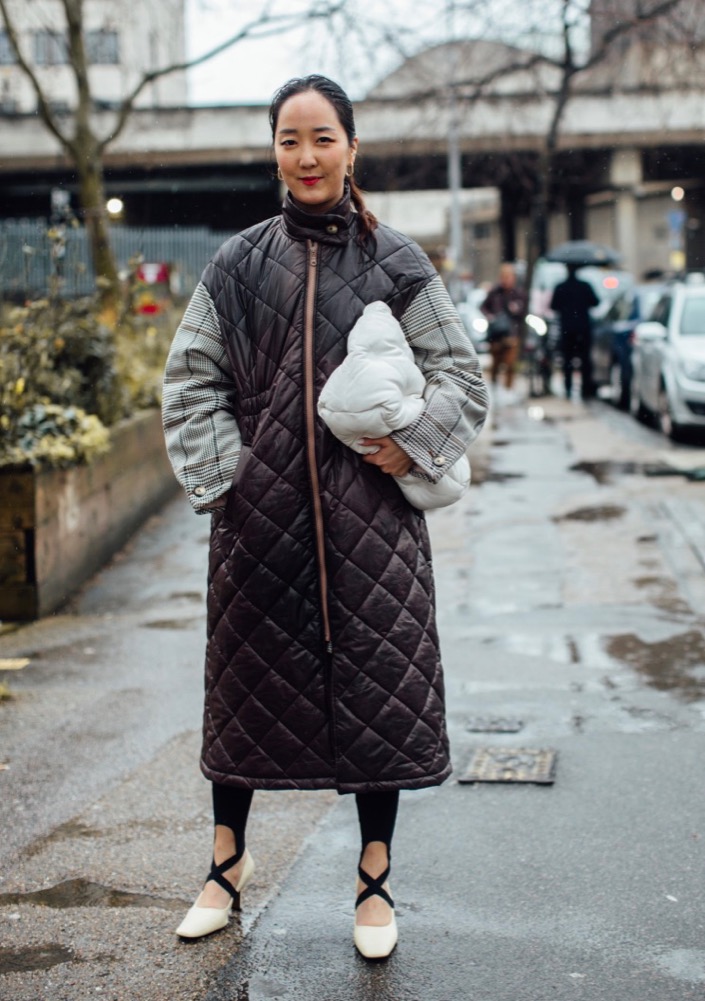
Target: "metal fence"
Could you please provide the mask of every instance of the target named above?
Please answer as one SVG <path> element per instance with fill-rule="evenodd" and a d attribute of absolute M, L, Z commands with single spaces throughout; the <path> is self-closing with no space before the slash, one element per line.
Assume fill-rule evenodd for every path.
<path fill-rule="evenodd" d="M 94 292 L 95 284 L 86 231 L 82 227 L 67 226 L 62 241 L 50 237 L 50 224 L 45 220 L 0 220 L 0 299 L 38 298 L 48 293 L 52 286 L 52 278 L 60 275 L 60 293 L 68 298 Z M 198 281 L 205 266 L 226 237 L 224 233 L 216 233 L 204 227 L 152 227 L 148 228 L 113 226 L 110 230 L 110 239 L 120 273 L 127 273 L 130 260 L 139 254 L 145 262 L 164 262 L 170 266 L 175 293 L 189 294 Z"/>

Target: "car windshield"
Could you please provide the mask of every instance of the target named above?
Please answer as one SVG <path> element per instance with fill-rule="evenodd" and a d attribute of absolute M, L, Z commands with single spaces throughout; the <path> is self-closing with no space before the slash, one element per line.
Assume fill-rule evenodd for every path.
<path fill-rule="evenodd" d="M 705 296 L 687 297 L 684 302 L 680 322 L 680 332 L 681 336 L 705 336 Z"/>

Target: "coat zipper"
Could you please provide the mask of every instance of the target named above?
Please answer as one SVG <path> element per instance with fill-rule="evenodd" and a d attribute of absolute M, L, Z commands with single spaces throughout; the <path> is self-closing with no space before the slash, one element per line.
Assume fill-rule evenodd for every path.
<path fill-rule="evenodd" d="M 324 528 L 315 445 L 314 368 L 314 325 L 317 282 L 318 246 L 314 241 L 307 241 L 308 257 L 305 309 L 304 344 L 304 393 L 308 465 L 311 484 L 317 561 L 319 571 L 320 595 L 325 645 L 328 656 L 332 653 L 332 643 L 328 604 L 328 585 L 325 553 Z"/>

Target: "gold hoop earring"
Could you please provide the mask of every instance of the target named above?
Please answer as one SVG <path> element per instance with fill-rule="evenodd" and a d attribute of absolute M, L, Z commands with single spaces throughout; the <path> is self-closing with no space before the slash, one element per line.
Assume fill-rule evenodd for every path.
<path fill-rule="evenodd" d="M 284 181 L 284 178 L 282 173 L 281 168 L 278 168 L 277 173 L 277 177 L 280 181 Z"/>
<path fill-rule="evenodd" d="M 346 176 L 351 179 L 354 173 L 354 163 L 350 163 L 346 171 Z"/>

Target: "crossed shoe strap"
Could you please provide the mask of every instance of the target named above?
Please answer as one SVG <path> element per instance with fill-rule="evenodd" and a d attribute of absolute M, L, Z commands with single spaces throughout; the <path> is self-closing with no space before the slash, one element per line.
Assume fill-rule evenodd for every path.
<path fill-rule="evenodd" d="M 388 892 L 384 889 L 383 884 L 388 878 L 390 873 L 389 865 L 380 876 L 376 878 L 372 877 L 359 866 L 357 871 L 362 882 L 366 884 L 366 888 L 360 892 L 355 903 L 356 908 L 361 905 L 364 901 L 375 895 L 380 897 L 386 901 L 393 910 L 394 908 L 394 902 Z"/>
<path fill-rule="evenodd" d="M 239 893 L 231 883 L 225 878 L 224 873 L 235 865 L 242 858 L 243 852 L 232 856 L 217 866 L 214 861 L 209 872 L 206 882 L 211 880 L 215 882 L 224 889 L 237 901 L 239 897 Z"/>

